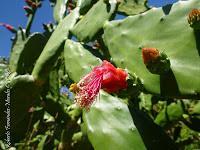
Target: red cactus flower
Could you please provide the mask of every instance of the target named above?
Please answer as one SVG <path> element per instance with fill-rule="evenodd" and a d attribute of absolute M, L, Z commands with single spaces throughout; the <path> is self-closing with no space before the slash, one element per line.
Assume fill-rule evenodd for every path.
<path fill-rule="evenodd" d="M 107 61 L 104 60 L 101 66 L 98 66 L 93 69 L 92 72 L 91 72 L 82 78 L 76 86 L 73 84 L 73 88 L 75 87 L 76 91 L 75 101 L 77 102 L 80 107 L 84 108 L 89 109 L 91 105 L 95 100 L 100 90 L 100 89 L 104 89 L 106 91 L 110 93 L 114 92 L 118 92 L 120 89 L 124 89 L 127 88 L 127 81 L 126 83 L 127 74 L 125 71 L 119 68 L 115 68 L 112 64 Z"/>
<path fill-rule="evenodd" d="M 106 92 L 110 93 L 117 92 L 121 89 L 123 89 L 127 88 L 127 81 L 126 83 L 127 74 L 124 70 L 120 68 L 116 68 L 110 63 L 106 61 L 105 62 L 104 60 L 102 68 L 103 66 L 105 69 L 103 76 L 102 87 Z"/>
<path fill-rule="evenodd" d="M 155 48 L 142 48 L 142 55 L 144 64 L 146 65 L 150 62 L 156 60 L 159 56 L 160 55 L 159 51 Z"/>

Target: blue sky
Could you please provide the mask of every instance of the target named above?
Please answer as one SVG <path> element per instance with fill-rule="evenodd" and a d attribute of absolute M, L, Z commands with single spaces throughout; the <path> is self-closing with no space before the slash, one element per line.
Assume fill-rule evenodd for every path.
<path fill-rule="evenodd" d="M 0 22 L 7 23 L 17 28 L 19 26 L 21 26 L 25 28 L 26 24 L 27 17 L 25 16 L 25 12 L 23 8 L 23 7 L 25 4 L 24 0 L 1 0 L 0 11 Z M 48 23 L 53 21 L 53 18 L 52 9 L 48 0 L 44 0 L 41 8 L 39 9 L 38 10 L 35 17 L 35 20 L 31 29 L 32 32 L 39 32 L 43 31 L 42 24 L 43 23 Z M 9 55 L 12 41 L 10 40 L 13 35 L 13 34 L 1 26 L 0 27 L 0 56 L 7 56 Z"/>
<path fill-rule="evenodd" d="M 0 11 L 0 22 L 7 23 L 12 25 L 17 28 L 19 26 L 21 26 L 25 28 L 26 24 L 27 17 L 25 16 L 25 12 L 23 8 L 23 7 L 25 4 L 24 0 L 1 0 Z M 46 23 L 53 22 L 52 9 L 48 0 L 44 0 L 42 4 L 42 7 L 37 11 L 34 23 L 33 24 L 31 31 L 34 32 L 39 32 L 43 31 L 42 27 L 42 23 Z M 0 25 L 0 56 L 8 56 L 10 52 L 11 44 L 12 43 L 10 39 L 14 35 L 2 27 Z M 165 5 L 171 3 L 178 1 L 176 0 L 148 0 L 149 5 L 157 7 Z"/>

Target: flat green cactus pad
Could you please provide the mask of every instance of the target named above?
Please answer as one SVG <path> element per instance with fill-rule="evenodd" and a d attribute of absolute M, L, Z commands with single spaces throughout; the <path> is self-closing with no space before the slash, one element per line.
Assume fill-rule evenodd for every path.
<path fill-rule="evenodd" d="M 200 50 L 199 46 L 200 44 L 199 40 L 196 36 L 200 35 L 199 31 L 194 32 L 187 22 L 187 16 L 191 9 L 200 7 L 200 0 L 191 0 L 189 1 L 181 1 L 174 4 L 169 14 L 165 15 L 162 8 L 154 8 L 144 13 L 138 15 L 127 17 L 126 19 L 118 21 L 107 22 L 104 28 L 104 40 L 106 45 L 107 45 L 114 62 L 118 65 L 118 67 L 126 68 L 133 74 L 135 73 L 141 80 L 145 88 L 149 92 L 168 96 L 183 97 L 193 97 L 198 98 L 200 91 Z M 153 47 L 165 52 L 169 58 L 171 63 L 171 71 L 167 74 L 162 76 L 151 74 L 147 69 L 143 62 L 141 48 L 143 47 Z"/>
<path fill-rule="evenodd" d="M 101 0 L 94 4 L 93 6 L 87 13 L 75 26 L 72 30 L 72 33 L 77 37 L 79 41 L 88 41 L 92 40 L 92 39 L 104 25 L 105 21 L 109 20 L 115 10 L 116 6 L 116 0 L 113 0 L 108 4 L 102 0 Z"/>
<path fill-rule="evenodd" d="M 25 34 L 24 35 L 25 31 L 21 30 L 18 30 L 16 35 L 15 40 L 13 43 L 10 56 L 9 61 L 9 67 L 12 72 L 14 72 L 17 70 L 18 64 L 17 66 L 22 50 L 23 52 L 24 46 L 26 42 L 25 39 L 26 41 Z"/>
<path fill-rule="evenodd" d="M 97 98 L 97 103 L 93 104 L 89 112 L 84 112 L 84 116 L 83 117 L 85 125 L 86 123 L 87 128 L 87 132 L 90 140 L 95 150 L 142 150 L 146 149 L 138 131 L 134 124 L 130 114 L 127 106 L 122 100 L 117 98 L 110 95 L 105 92 L 101 91 L 100 94 L 100 99 Z"/>
<path fill-rule="evenodd" d="M 64 17 L 67 9 L 66 5 L 67 5 L 68 0 L 57 0 L 55 5 L 54 8 L 53 17 L 54 15 L 54 20 L 57 22 L 61 21 Z"/>
<path fill-rule="evenodd" d="M 64 42 L 68 37 L 69 33 L 69 30 L 73 27 L 77 20 L 79 16 L 79 8 L 75 8 L 77 9 L 74 9 L 72 13 L 71 13 L 67 16 L 61 21 L 48 41 L 36 63 L 32 73 L 35 79 L 42 81 L 46 80 L 47 77 L 56 59 L 57 59 L 61 52 L 63 48 Z"/>
<path fill-rule="evenodd" d="M 7 65 L 3 64 L 0 63 L 0 84 L 3 83 L 3 79 L 4 81 L 6 74 L 5 76 Z"/>
<path fill-rule="evenodd" d="M 120 4 L 117 11 L 123 13 L 127 14 L 128 15 L 133 15 L 138 14 L 147 10 L 149 8 L 146 5 L 147 0 L 118 0 L 122 2 Z"/>
<path fill-rule="evenodd" d="M 19 57 L 16 68 L 16 72 L 19 74 L 31 73 L 32 70 L 35 63 L 35 62 L 41 53 L 47 41 L 47 40 L 43 34 L 39 33 L 36 32 L 29 36 L 25 42 L 24 45 L 23 49 L 20 54 Z M 33 57 L 28 57 L 31 56 Z"/>
<path fill-rule="evenodd" d="M 71 79 L 72 79 L 76 82 L 78 82 L 83 75 L 85 75 L 91 71 L 93 67 L 100 64 L 101 60 L 96 57 L 89 52 L 88 50 L 83 47 L 80 43 L 69 40 L 66 40 L 64 52 L 65 62 L 66 71 L 67 71 Z"/>
<path fill-rule="evenodd" d="M 87 12 L 90 8 L 91 6 L 92 8 L 93 3 L 94 3 L 98 0 L 77 0 L 77 7 L 80 7 L 80 14 L 83 14 Z"/>
<path fill-rule="evenodd" d="M 17 139 L 24 136 L 26 132 L 28 127 L 28 123 L 30 119 L 30 114 L 28 111 L 29 109 L 38 99 L 39 88 L 35 85 L 33 77 L 29 75 L 22 75 L 14 77 L 12 75 L 9 77 L 7 77 L 7 82 L 6 80 L 1 88 L 0 86 L 0 101 L 1 99 L 0 106 L 0 113 L 4 115 L 0 115 L 0 120 L 2 121 L 0 127 L 0 135 L 1 139 L 3 139 L 5 132 L 5 126 L 7 125 L 6 120 L 6 116 L 7 118 L 9 114 L 10 116 L 10 124 L 11 128 L 10 129 L 12 136 L 13 139 Z M 10 115 L 9 113 L 10 110 Z"/>

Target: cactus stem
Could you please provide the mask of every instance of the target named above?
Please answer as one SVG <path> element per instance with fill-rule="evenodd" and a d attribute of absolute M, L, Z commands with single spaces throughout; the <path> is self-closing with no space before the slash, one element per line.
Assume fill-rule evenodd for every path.
<path fill-rule="evenodd" d="M 34 11 L 30 14 L 29 14 L 27 23 L 26 28 L 26 36 L 27 38 L 30 33 L 30 31 L 32 24 L 32 23 L 34 19 L 37 8 L 32 10 Z"/>

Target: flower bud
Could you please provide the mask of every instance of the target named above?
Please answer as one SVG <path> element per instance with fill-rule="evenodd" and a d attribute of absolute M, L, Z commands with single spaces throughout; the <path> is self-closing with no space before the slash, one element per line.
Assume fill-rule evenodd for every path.
<path fill-rule="evenodd" d="M 38 3 L 31 1 L 33 0 L 25 0 L 26 4 L 33 9 L 36 9 L 37 7 L 41 7 L 41 2 L 36 2 Z"/>
<path fill-rule="evenodd" d="M 33 2 L 31 6 L 34 10 L 35 9 L 38 7 L 38 4 L 34 3 Z M 41 6 L 41 3 L 40 4 Z"/>
<path fill-rule="evenodd" d="M 27 13 L 28 14 L 32 14 L 33 12 L 32 8 L 28 6 L 24 6 L 23 8 Z"/>
<path fill-rule="evenodd" d="M 0 25 L 1 25 L 11 32 L 14 33 L 18 32 L 17 31 L 14 27 L 8 24 L 2 23 L 0 23 Z"/>
<path fill-rule="evenodd" d="M 40 2 L 39 3 L 38 1 L 37 6 L 39 9 L 42 5 L 42 3 Z"/>
<path fill-rule="evenodd" d="M 33 0 L 25 0 L 26 4 L 29 6 L 31 6 L 33 2 L 31 1 Z"/>
<path fill-rule="evenodd" d="M 142 53 L 143 61 L 149 71 L 154 74 L 158 74 L 160 75 L 165 73 L 169 71 L 170 69 L 170 61 L 167 56 L 164 52 L 160 53 L 156 48 L 142 48 Z"/>
<path fill-rule="evenodd" d="M 200 10 L 198 9 L 194 9 L 189 13 L 188 18 L 188 22 L 192 28 L 196 29 L 200 29 Z"/>

